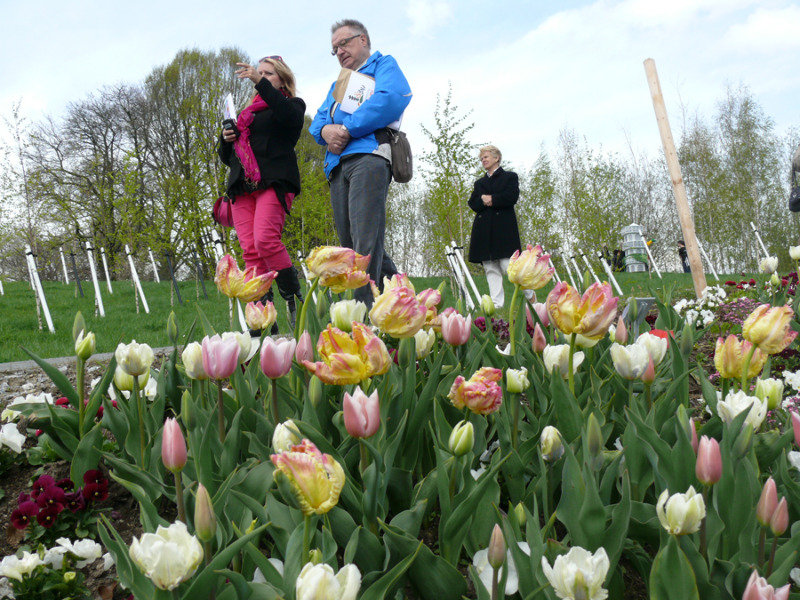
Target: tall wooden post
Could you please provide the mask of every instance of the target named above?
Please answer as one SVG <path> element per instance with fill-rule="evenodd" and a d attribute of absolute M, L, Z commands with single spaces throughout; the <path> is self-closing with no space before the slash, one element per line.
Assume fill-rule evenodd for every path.
<path fill-rule="evenodd" d="M 658 125 L 672 184 L 682 231 L 689 259 L 696 296 L 700 297 L 707 284 L 703 268 L 691 213 L 672 134 L 654 60 L 646 59 L 644 64 Z"/>

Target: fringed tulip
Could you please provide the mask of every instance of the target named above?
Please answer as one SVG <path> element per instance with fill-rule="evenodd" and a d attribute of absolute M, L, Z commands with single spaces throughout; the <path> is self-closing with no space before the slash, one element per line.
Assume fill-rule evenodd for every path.
<path fill-rule="evenodd" d="M 380 409 L 378 392 L 376 389 L 369 397 L 358 386 L 352 396 L 345 391 L 343 402 L 343 411 L 345 428 L 350 436 L 358 438 L 369 438 L 377 432 L 380 426 Z"/>
<path fill-rule="evenodd" d="M 248 327 L 253 330 L 258 331 L 269 329 L 275 322 L 277 318 L 277 312 L 273 303 L 268 301 L 265 303 L 259 302 L 249 302 L 245 308 L 245 319 Z"/>
<path fill-rule="evenodd" d="M 750 412 L 745 420 L 744 425 L 750 424 L 756 432 L 766 417 L 767 409 L 767 405 L 755 396 L 749 396 L 743 391 L 740 390 L 735 392 L 729 392 L 724 401 L 720 400 L 717 404 L 717 411 L 719 416 L 725 423 L 730 424 L 737 415 L 746 410 Z"/>
<path fill-rule="evenodd" d="M 791 584 L 787 584 L 781 588 L 775 589 L 771 584 L 770 586 L 765 578 L 759 577 L 758 572 L 754 570 L 749 579 L 741 600 L 788 600 L 791 586 Z"/>
<path fill-rule="evenodd" d="M 274 270 L 257 276 L 255 267 L 249 267 L 243 273 L 239 268 L 234 258 L 227 254 L 218 262 L 214 280 L 220 292 L 231 298 L 236 298 L 243 302 L 248 303 L 260 299 L 268 292 L 277 274 Z"/>
<path fill-rule="evenodd" d="M 162 461 L 165 467 L 170 471 L 174 473 L 178 473 L 185 467 L 187 460 L 187 448 L 184 436 L 178 423 L 174 418 L 167 418 L 164 424 L 162 435 L 162 445 L 161 449 Z"/>
<path fill-rule="evenodd" d="M 369 283 L 369 275 L 365 272 L 369 264 L 370 256 L 363 256 L 348 248 L 327 246 L 322 246 L 313 249 L 306 259 L 306 264 L 312 277 L 319 277 L 321 285 L 330 288 L 333 293 L 340 293 L 347 289 L 354 289 L 359 288 Z"/>
<path fill-rule="evenodd" d="M 713 485 L 719 481 L 722 475 L 722 462 L 720 448 L 716 439 L 702 436 L 699 442 L 696 463 L 696 475 L 698 480 L 704 485 L 709 486 Z"/>
<path fill-rule="evenodd" d="M 646 348 L 643 345 L 633 344 L 627 347 L 614 342 L 610 349 L 611 358 L 615 369 L 619 375 L 628 380 L 636 380 L 640 379 L 647 369 L 650 356 Z"/>
<path fill-rule="evenodd" d="M 565 555 L 557 556 L 552 567 L 546 557 L 542 557 L 542 566 L 545 576 L 559 598 L 568 599 L 605 600 L 608 596 L 608 592 L 602 587 L 611 564 L 604 548 L 600 547 L 594 554 L 583 548 L 575 546 Z"/>
<path fill-rule="evenodd" d="M 302 365 L 324 382 L 333 385 L 343 385 L 359 383 L 365 379 L 386 373 L 390 367 L 391 359 L 384 343 L 367 327 L 361 323 L 354 323 L 352 337 L 330 325 L 321 332 L 317 345 L 318 354 L 322 360 L 315 363 L 304 361 Z"/>
<path fill-rule="evenodd" d="M 454 456 L 459 457 L 471 452 L 474 446 L 474 426 L 470 422 L 461 420 L 455 425 L 452 430 L 448 440 L 448 449 Z"/>
<path fill-rule="evenodd" d="M 772 477 L 769 477 L 763 486 L 761 495 L 756 508 L 756 514 L 757 520 L 762 527 L 768 527 L 770 523 L 773 514 L 778 504 L 777 487 Z"/>
<path fill-rule="evenodd" d="M 465 380 L 463 376 L 457 376 L 448 395 L 453 405 L 458 409 L 466 407 L 471 411 L 477 414 L 486 415 L 497 411 L 502 403 L 502 390 L 498 384 L 502 377 L 502 370 L 490 367 L 481 367 L 469 380 Z"/>
<path fill-rule="evenodd" d="M 181 356 L 185 371 L 187 377 L 198 380 L 204 380 L 209 378 L 203 367 L 202 347 L 200 343 L 195 341 L 187 344 L 184 348 Z"/>
<path fill-rule="evenodd" d="M 115 357 L 118 365 L 126 374 L 133 376 L 138 376 L 148 372 L 154 360 L 154 355 L 151 347 L 146 344 L 138 344 L 134 339 L 128 345 L 120 343 L 115 352 Z"/>
<path fill-rule="evenodd" d="M 409 289 L 416 294 L 413 284 L 406 273 L 396 273 L 391 277 L 384 277 L 384 292 L 390 289 L 404 287 Z"/>
<path fill-rule="evenodd" d="M 275 453 L 280 453 L 291 450 L 293 446 L 300 444 L 302 437 L 297 427 L 291 419 L 279 424 L 275 428 L 272 439 L 272 446 Z"/>
<path fill-rule="evenodd" d="M 369 314 L 371 323 L 378 327 L 380 331 L 392 337 L 400 339 L 413 337 L 422 327 L 425 322 L 427 314 L 427 308 L 419 302 L 413 290 L 407 287 L 392 287 L 376 297 Z"/>
<path fill-rule="evenodd" d="M 203 549 L 198 539 L 188 533 L 186 525 L 178 520 L 167 528 L 159 525 L 155 533 L 144 533 L 140 539 L 134 538 L 128 551 L 132 561 L 159 589 L 172 591 L 194 574 L 203 559 Z"/>
<path fill-rule="evenodd" d="M 205 336 L 201 343 L 202 353 L 203 367 L 209 378 L 217 380 L 223 380 L 229 378 L 238 366 L 238 362 L 240 347 L 236 338 L 231 337 L 224 339 L 217 334 L 211 337 Z"/>
<path fill-rule="evenodd" d="M 301 335 L 297 344 L 295 352 L 295 359 L 298 363 L 302 364 L 303 361 L 313 361 L 314 354 L 313 349 L 313 344 L 309 333 L 306 329 Z"/>
<path fill-rule="evenodd" d="M 664 490 L 660 496 L 656 508 L 658 517 L 661 524 L 670 534 L 678 536 L 694 533 L 698 531 L 702 521 L 706 514 L 706 508 L 702 495 L 697 494 L 691 485 L 686 493 L 677 493 L 670 496 L 668 490 Z"/>
<path fill-rule="evenodd" d="M 353 322 L 363 322 L 367 311 L 367 307 L 365 303 L 352 299 L 348 300 L 344 300 L 334 303 L 330 307 L 330 315 L 332 325 L 337 328 L 348 333 L 352 331 L 352 326 Z"/>
<path fill-rule="evenodd" d="M 569 375 L 569 345 L 565 344 L 559 345 L 551 345 L 546 347 L 543 351 L 543 358 L 545 369 L 549 372 L 556 370 L 562 378 L 567 379 Z M 585 356 L 583 352 L 575 352 L 573 356 L 573 374 L 577 371 Z"/>
<path fill-rule="evenodd" d="M 356 600 L 361 584 L 361 576 L 357 567 L 353 564 L 346 564 L 336 575 L 328 564 L 315 564 L 308 562 L 303 567 L 298 576 L 295 584 L 297 600 Z"/>
<path fill-rule="evenodd" d="M 260 365 L 262 372 L 270 379 L 277 379 L 286 375 L 290 371 L 296 348 L 296 340 L 288 338 L 274 339 L 270 337 L 266 337 L 261 345 Z"/>
<path fill-rule="evenodd" d="M 742 326 L 742 337 L 754 344 L 763 352 L 767 354 L 776 354 L 782 352 L 797 337 L 798 332 L 791 329 L 791 324 L 794 314 L 792 307 L 788 305 L 773 307 L 767 304 L 762 304 L 753 311 L 745 320 Z"/>
<path fill-rule="evenodd" d="M 340 494 L 345 482 L 345 474 L 340 464 L 328 454 L 321 453 L 311 441 L 304 439 L 300 445 L 294 446 L 290 451 L 271 455 L 271 461 L 276 468 L 275 475 L 285 476 L 290 484 L 294 495 L 304 515 L 323 514 L 331 510 L 338 502 Z"/>
<path fill-rule="evenodd" d="M 461 315 L 456 312 L 441 315 L 441 326 L 442 336 L 445 342 L 454 347 L 464 345 L 469 339 L 471 331 L 471 317 Z"/>
<path fill-rule="evenodd" d="M 731 334 L 724 339 L 720 336 L 717 340 L 715 349 L 714 362 L 716 368 L 722 378 L 742 379 L 745 359 L 750 355 L 753 344 L 748 341 L 740 341 L 735 335 Z M 761 371 L 769 355 L 756 348 L 751 357 L 746 378 L 756 377 Z"/>
<path fill-rule="evenodd" d="M 519 285 L 522 289 L 533 290 L 539 289 L 545 286 L 553 276 L 554 270 L 549 264 L 550 255 L 544 253 L 540 245 L 534 247 L 529 244 L 522 252 L 516 250 L 509 260 L 507 271 L 509 281 L 514 284 Z"/>
<path fill-rule="evenodd" d="M 541 326 L 537 323 L 534 328 L 534 332 L 532 338 L 532 351 L 538 354 L 541 354 L 547 346 L 547 341 Z"/>
<path fill-rule="evenodd" d="M 524 366 L 519 369 L 506 369 L 506 382 L 507 390 L 511 393 L 516 393 L 518 394 L 524 392 L 529 387 L 530 383 L 527 378 L 527 370 Z"/>
<path fill-rule="evenodd" d="M 617 306 L 619 299 L 613 296 L 610 284 L 606 283 L 600 284 L 596 283 L 591 285 L 581 297 L 574 288 L 564 282 L 559 282 L 547 296 L 547 307 L 551 321 L 561 331 L 566 334 L 577 333 L 591 339 L 598 339 L 605 335 L 616 317 Z"/>

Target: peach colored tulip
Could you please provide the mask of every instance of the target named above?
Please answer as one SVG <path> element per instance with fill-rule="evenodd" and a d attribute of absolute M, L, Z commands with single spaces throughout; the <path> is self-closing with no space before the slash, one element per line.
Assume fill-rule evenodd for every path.
<path fill-rule="evenodd" d="M 418 301 L 413 289 L 403 286 L 396 286 L 387 289 L 384 293 L 377 296 L 369 313 L 370 321 L 384 333 L 398 339 L 413 337 L 422 327 L 426 319 L 428 311 L 426 307 Z"/>
<path fill-rule="evenodd" d="M 300 445 L 295 446 L 289 451 L 271 455 L 271 460 L 276 469 L 275 475 L 281 474 L 287 478 L 304 515 L 328 513 L 338 502 L 339 496 L 345 483 L 345 473 L 340 464 L 328 454 L 322 454 L 311 441 L 304 439 Z"/>
<path fill-rule="evenodd" d="M 344 393 L 343 406 L 344 423 L 347 431 L 352 437 L 361 438 L 368 438 L 375 434 L 380 426 L 380 412 L 379 399 L 377 389 L 368 397 L 358 386 L 352 396 L 348 393 Z"/>
<path fill-rule="evenodd" d="M 383 342 L 363 324 L 354 322 L 352 337 L 329 324 L 326 330 L 321 332 L 317 345 L 317 350 L 322 360 L 315 363 L 307 360 L 303 361 L 302 365 L 325 383 L 336 385 L 344 385 L 358 383 L 367 378 L 386 373 L 390 367 L 391 359 Z"/>
<path fill-rule="evenodd" d="M 313 249 L 306 260 L 306 264 L 312 277 L 320 277 L 320 284 L 331 289 L 335 293 L 339 293 L 347 289 L 355 289 L 367 284 L 370 280 L 366 270 L 368 266 L 370 257 L 357 254 L 354 250 L 348 248 L 327 246 L 322 246 Z"/>
<path fill-rule="evenodd" d="M 791 329 L 791 323 L 794 313 L 792 307 L 788 305 L 773 307 L 767 304 L 762 304 L 753 311 L 745 320 L 742 326 L 742 337 L 758 346 L 761 351 L 767 354 L 776 354 L 782 352 L 799 334 Z"/>
<path fill-rule="evenodd" d="M 486 415 L 497 411 L 502 403 L 502 390 L 498 383 L 502 378 L 502 371 L 496 368 L 488 367 L 482 367 L 468 380 L 459 375 L 455 380 L 448 395 L 453 405 L 458 409 L 466 407 L 471 411 L 477 414 Z"/>
<path fill-rule="evenodd" d="M 522 289 L 533 290 L 542 288 L 549 282 L 555 270 L 549 266 L 550 255 L 544 254 L 541 245 L 533 247 L 529 243 L 524 251 L 517 250 L 510 258 L 507 271 L 509 282 L 519 285 Z"/>
<path fill-rule="evenodd" d="M 609 327 L 616 317 L 616 310 L 619 299 L 613 296 L 610 284 L 606 283 L 600 284 L 596 283 L 591 285 L 581 297 L 574 288 L 563 282 L 559 282 L 547 296 L 547 307 L 551 321 L 561 331 L 566 334 L 580 334 L 590 339 L 599 339 L 607 333 Z"/>
<path fill-rule="evenodd" d="M 251 267 L 242 272 L 231 255 L 227 254 L 218 262 L 214 280 L 220 292 L 231 298 L 237 298 L 243 302 L 250 302 L 258 299 L 268 292 L 277 273 L 272 271 L 257 276 L 255 267 Z"/>
<path fill-rule="evenodd" d="M 780 536 L 787 530 L 789 523 L 788 505 L 785 497 L 782 497 L 779 502 L 770 520 L 769 527 L 774 536 Z"/>
<path fill-rule="evenodd" d="M 735 335 L 731 334 L 724 339 L 719 337 L 716 343 L 714 359 L 715 366 L 721 377 L 726 378 L 741 379 L 745 361 L 753 345 L 750 341 L 740 341 Z M 756 348 L 751 358 L 748 368 L 747 378 L 755 377 L 761 372 L 768 356 L 767 354 Z"/>
<path fill-rule="evenodd" d="M 264 305 L 260 301 L 248 303 L 245 308 L 245 319 L 249 328 L 255 330 L 262 330 L 270 328 L 277 318 L 277 312 L 273 303 L 268 301 Z"/>

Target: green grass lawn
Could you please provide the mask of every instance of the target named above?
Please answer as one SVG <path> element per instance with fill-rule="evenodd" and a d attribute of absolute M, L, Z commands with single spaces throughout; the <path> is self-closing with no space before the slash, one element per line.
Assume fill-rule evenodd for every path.
<path fill-rule="evenodd" d="M 229 330 L 228 299 L 219 293 L 212 281 L 205 281 L 208 299 L 204 297 L 201 287 L 193 281 L 179 283 L 183 305 L 175 299 L 171 307 L 170 281 L 142 282 L 150 313 L 145 313 L 141 302 L 137 314 L 133 287 L 130 281 L 112 282 L 114 293 L 109 295 L 105 283 L 100 284 L 106 316 L 102 318 L 95 315 L 94 290 L 90 282 L 82 282 L 84 297 L 78 295 L 75 285 L 56 282 L 43 282 L 44 290 L 55 328 L 55 334 L 50 334 L 42 313 L 42 331 L 38 327 L 34 293 L 27 282 L 5 282 L 5 294 L 0 297 L 0 363 L 28 359 L 21 346 L 45 358 L 73 355 L 71 331 L 75 313 L 79 310 L 83 313 L 88 329 L 97 335 L 97 353 L 112 352 L 120 341 L 128 342 L 132 339 L 158 347 L 168 346 L 166 323 L 170 310 L 174 310 L 181 333 L 185 333 L 198 316 L 199 307 L 218 331 Z M 674 286 L 674 298 L 693 295 L 691 274 L 666 273 L 663 280 L 645 273 L 620 273 L 616 278 L 625 295 L 648 296 L 654 293 L 662 295 L 665 289 Z M 430 287 L 438 287 L 445 278 L 411 278 L 418 291 Z M 284 301 L 276 299 L 281 332 L 288 331 Z M 445 286 L 442 306 L 454 306 L 456 301 L 449 283 Z M 489 293 L 485 277 L 477 276 L 475 281 L 480 293 Z M 506 279 L 506 308 L 510 303 L 513 287 Z M 537 292 L 538 301 L 544 301 L 551 285 Z M 199 323 L 193 336 L 196 340 L 203 336 Z M 708 285 L 718 283 L 710 276 Z M 507 308 L 499 316 L 506 317 Z"/>

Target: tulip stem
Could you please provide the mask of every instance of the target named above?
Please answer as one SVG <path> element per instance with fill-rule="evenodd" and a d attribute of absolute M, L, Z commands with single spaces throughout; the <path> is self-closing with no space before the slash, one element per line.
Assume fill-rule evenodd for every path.
<path fill-rule="evenodd" d="M 304 515 L 303 547 L 302 564 L 305 565 L 310 559 L 310 546 L 311 524 L 311 515 Z"/>
<path fill-rule="evenodd" d="M 451 504 L 455 494 L 456 488 L 457 471 L 458 463 L 458 457 L 454 456 L 452 458 L 452 466 L 450 475 L 449 488 L 449 498 Z"/>
<path fill-rule="evenodd" d="M 145 442 L 144 419 L 143 415 L 144 411 L 144 407 L 140 397 L 139 390 L 138 374 L 132 377 L 132 393 L 135 399 L 137 407 L 138 417 L 139 432 L 140 450 L 141 466 L 144 470 L 146 468 L 145 461 Z"/>
<path fill-rule="evenodd" d="M 76 357 L 76 373 L 78 393 L 79 429 L 79 439 L 82 439 L 84 432 L 85 409 L 84 390 L 85 385 L 84 382 L 84 368 L 85 364 L 84 360 L 79 357 Z"/>
<path fill-rule="evenodd" d="M 493 568 L 492 581 L 491 600 L 498 600 L 499 596 L 499 590 L 498 581 L 499 569 Z"/>
<path fill-rule="evenodd" d="M 766 528 L 762 526 L 760 531 L 758 547 L 758 565 L 763 565 L 765 557 L 764 552 L 765 548 L 766 534 Z"/>
<path fill-rule="evenodd" d="M 225 443 L 225 422 L 224 413 L 223 394 L 222 381 L 217 379 L 218 393 L 217 405 L 218 409 L 218 425 L 219 439 L 221 443 Z"/>
<path fill-rule="evenodd" d="M 176 500 L 178 511 L 178 519 L 184 523 L 187 524 L 183 492 L 182 477 L 180 470 L 173 473 L 174 475 L 176 496 Z"/>
<path fill-rule="evenodd" d="M 748 380 L 748 374 L 750 362 L 753 355 L 757 347 L 755 344 L 752 344 L 749 352 L 745 360 L 742 372 L 741 381 L 741 389 L 747 393 L 749 391 L 745 387 Z"/>
<path fill-rule="evenodd" d="M 773 542 L 770 557 L 765 574 L 767 578 L 771 575 L 773 568 L 774 561 L 777 548 L 778 535 L 773 536 Z"/>
<path fill-rule="evenodd" d="M 515 284 L 510 307 L 509 318 L 509 356 L 515 356 L 515 325 L 517 309 L 518 297 L 520 288 L 519 284 Z M 490 326 L 487 322 L 487 328 Z"/>
<path fill-rule="evenodd" d="M 699 551 L 702 557 L 707 560 L 707 533 L 706 529 L 707 521 L 707 515 L 701 520 L 700 529 L 700 540 Z M 703 498 L 705 506 L 708 506 L 710 487 L 703 485 Z"/>
<path fill-rule="evenodd" d="M 648 409 L 648 411 L 652 410 L 653 406 L 652 395 L 652 384 L 646 383 L 645 385 L 646 397 Z"/>
<path fill-rule="evenodd" d="M 204 558 L 206 566 L 210 565 L 212 558 L 212 547 L 210 541 L 205 541 L 207 542 L 203 542 Z M 212 588 L 209 593 L 209 600 L 215 600 L 216 594 L 214 588 Z"/>
<path fill-rule="evenodd" d="M 513 404 L 513 414 L 512 437 L 512 448 L 516 451 L 518 448 L 518 428 L 520 408 L 521 399 L 520 398 L 520 394 L 512 393 L 510 399 Z"/>
<path fill-rule="evenodd" d="M 359 439 L 360 466 L 360 472 L 362 476 L 362 483 L 363 481 L 363 475 L 369 463 L 369 458 L 366 446 L 363 442 L 363 440 Z M 366 485 L 365 490 L 366 492 Z"/>
<path fill-rule="evenodd" d="M 575 349 L 576 339 L 576 334 L 572 333 L 570 337 L 569 351 L 568 360 L 568 380 L 569 388 L 574 396 L 575 390 L 573 367 L 573 357 Z"/>
<path fill-rule="evenodd" d="M 276 425 L 281 422 L 279 418 L 278 397 L 277 380 L 272 378 L 271 382 L 272 392 L 272 409 L 274 420 L 274 424 Z M 266 405 L 265 407 L 265 413 L 266 411 Z"/>
<path fill-rule="evenodd" d="M 316 277 L 312 282 L 310 287 L 305 296 L 305 300 L 302 304 L 299 315 L 296 322 L 295 329 L 295 339 L 299 340 L 301 332 L 304 330 L 306 321 L 307 310 L 309 302 L 313 298 L 313 294 L 317 288 L 319 283 L 319 277 Z"/>

